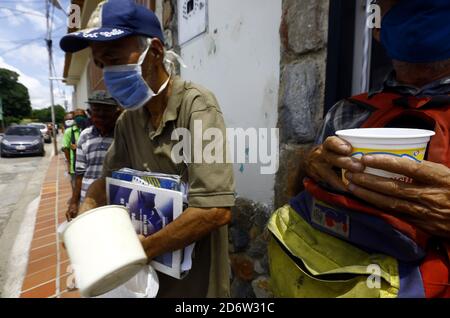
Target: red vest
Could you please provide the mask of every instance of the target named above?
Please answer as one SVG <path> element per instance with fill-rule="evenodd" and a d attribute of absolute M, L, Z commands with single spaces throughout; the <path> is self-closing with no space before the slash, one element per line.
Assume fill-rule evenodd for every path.
<path fill-rule="evenodd" d="M 432 128 L 433 125 L 436 134 L 432 139 L 429 146 L 427 160 L 445 165 L 450 168 L 450 96 L 423 98 L 407 97 L 391 93 L 380 93 L 370 98 L 365 94 L 353 97 L 349 100 L 354 104 L 368 106 L 374 110 L 368 120 L 360 128 L 380 128 L 384 127 L 394 120 L 406 116 L 415 116 L 429 123 Z M 305 184 L 306 190 L 318 199 L 342 208 L 377 216 L 387 222 L 396 229 L 407 235 L 421 246 L 426 248 L 427 254 L 420 266 L 426 298 L 450 297 L 450 245 L 449 240 L 438 239 L 438 248 L 429 244 L 432 235 L 426 233 L 420 229 L 376 208 L 364 205 L 358 201 L 343 195 L 339 195 L 326 191 L 311 180 L 306 179 Z"/>
<path fill-rule="evenodd" d="M 389 93 L 380 93 L 369 99 L 367 94 L 356 96 L 350 99 L 351 102 L 364 104 L 373 107 L 375 110 L 369 118 L 363 125 L 362 128 L 379 128 L 384 127 L 395 119 L 404 116 L 415 116 L 434 125 L 436 136 L 432 138 L 429 148 L 427 160 L 433 162 L 440 163 L 450 167 L 450 96 L 445 96 L 433 98 L 425 98 L 405 97 L 400 95 Z"/>

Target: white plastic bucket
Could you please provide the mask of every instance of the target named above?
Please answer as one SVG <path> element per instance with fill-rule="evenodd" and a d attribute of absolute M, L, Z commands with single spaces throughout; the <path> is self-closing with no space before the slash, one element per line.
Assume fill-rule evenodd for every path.
<path fill-rule="evenodd" d="M 353 148 L 352 157 L 359 158 L 365 155 L 372 154 L 381 154 L 407 158 L 419 162 L 423 161 L 425 156 L 429 141 L 435 135 L 434 131 L 415 129 L 387 128 L 368 128 L 366 129 L 357 129 L 343 130 L 336 132 L 336 135 L 350 143 Z M 400 175 L 372 168 L 367 168 L 365 172 L 371 174 L 387 178 L 397 179 L 406 182 L 413 182 L 410 178 Z"/>
<path fill-rule="evenodd" d="M 107 206 L 88 211 L 69 223 L 63 234 L 64 241 L 74 272 L 77 285 L 83 297 L 93 297 L 101 295 L 114 289 L 128 281 L 140 271 L 147 262 L 147 257 L 132 224 L 127 209 L 121 206 Z"/>

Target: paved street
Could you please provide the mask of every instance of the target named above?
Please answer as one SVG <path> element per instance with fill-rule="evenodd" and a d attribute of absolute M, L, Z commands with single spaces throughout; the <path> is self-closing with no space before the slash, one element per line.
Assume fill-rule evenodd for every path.
<path fill-rule="evenodd" d="M 44 166 L 48 164 L 50 156 L 52 153 L 52 144 L 46 144 L 46 158 L 37 156 L 6 158 L 0 158 L 0 238 L 2 235 L 5 227 L 13 212 L 17 210 L 18 203 L 27 205 L 31 200 L 28 203 L 23 201 L 24 198 L 29 196 L 30 192 L 37 194 L 32 199 L 39 195 L 41 183 L 30 183 L 30 181 L 36 179 L 36 177 L 42 176 L 45 171 Z"/>
<path fill-rule="evenodd" d="M 40 195 L 41 188 L 53 153 L 53 144 L 45 144 L 46 153 L 45 157 L 34 156 L 6 158 L 0 158 L 0 296 L 6 273 L 6 269 L 14 245 L 19 238 L 21 226 L 25 217 L 28 205 Z M 26 250 L 28 246 L 21 247 Z"/>

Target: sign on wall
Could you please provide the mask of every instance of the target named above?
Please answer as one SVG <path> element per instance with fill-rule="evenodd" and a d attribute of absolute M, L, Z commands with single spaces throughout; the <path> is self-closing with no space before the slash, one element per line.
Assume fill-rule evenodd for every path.
<path fill-rule="evenodd" d="M 208 20 L 207 7 L 207 0 L 178 0 L 178 28 L 179 42 L 181 46 L 186 43 L 207 31 Z"/>

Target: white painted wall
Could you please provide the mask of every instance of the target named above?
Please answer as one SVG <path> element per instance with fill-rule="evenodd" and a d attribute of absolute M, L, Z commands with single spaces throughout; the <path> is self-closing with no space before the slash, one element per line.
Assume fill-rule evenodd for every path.
<path fill-rule="evenodd" d="M 367 21 L 367 6 L 370 1 L 366 0 L 356 2 L 355 23 L 355 31 L 354 54 L 352 93 L 353 96 L 369 91 L 370 81 L 370 68 L 371 60 L 372 42 L 373 38 L 372 34 L 372 30 L 368 29 L 366 25 Z M 363 80 L 363 76 L 365 76 L 365 81 Z"/>
<path fill-rule="evenodd" d="M 209 0 L 208 5 L 209 23 L 208 32 L 183 45 L 181 49 L 182 56 L 188 68 L 182 70 L 182 77 L 202 85 L 214 92 L 219 101 L 228 127 L 257 128 L 276 128 L 278 116 L 278 97 L 280 74 L 280 39 L 279 30 L 281 22 L 282 10 L 281 0 L 229 0 L 225 1 Z M 238 195 L 257 201 L 269 204 L 273 203 L 275 175 L 261 175 L 259 164 L 247 164 L 243 166 L 235 164 L 236 183 Z"/>
<path fill-rule="evenodd" d="M 88 99 L 88 97 L 89 91 L 88 93 L 89 84 L 88 63 L 85 64 L 85 65 L 79 81 L 76 86 L 76 104 L 73 105 L 74 109 L 80 108 L 87 109 L 87 105 L 86 103 Z"/>

